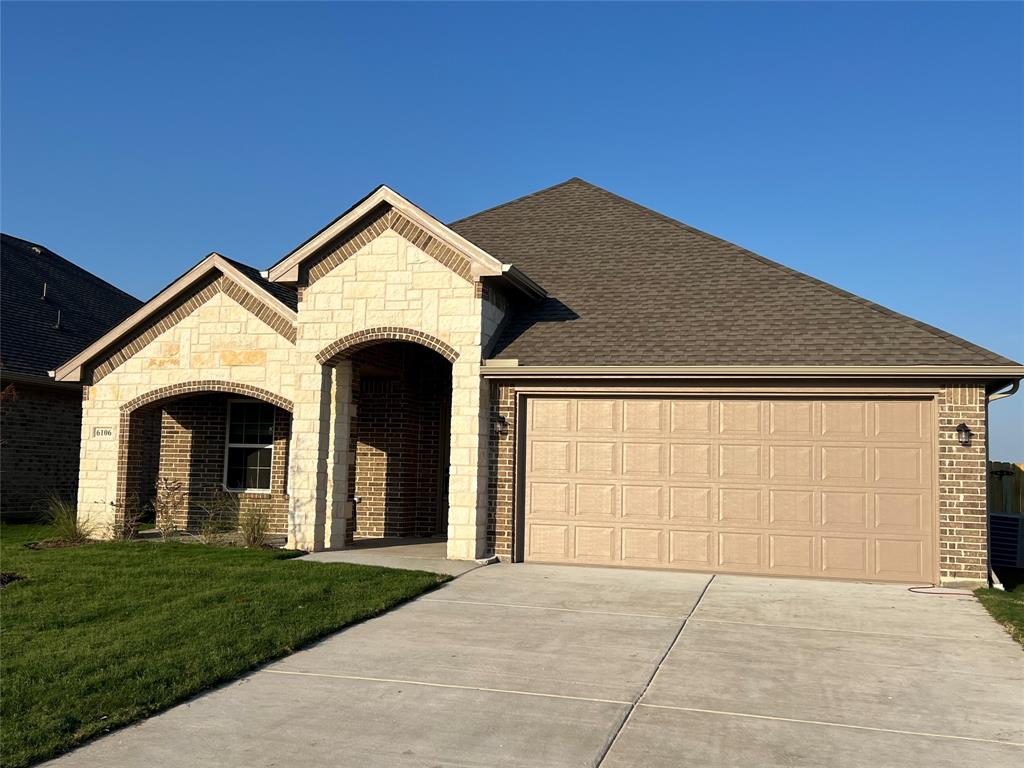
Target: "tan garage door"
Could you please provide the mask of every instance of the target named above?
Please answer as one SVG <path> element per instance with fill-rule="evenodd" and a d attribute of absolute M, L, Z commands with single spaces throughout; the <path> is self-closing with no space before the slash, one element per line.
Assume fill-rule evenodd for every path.
<path fill-rule="evenodd" d="M 935 578 L 932 407 L 930 400 L 884 399 L 681 399 L 537 398 L 528 401 L 524 556 L 528 561 L 612 565 L 857 579 L 930 582 Z"/>

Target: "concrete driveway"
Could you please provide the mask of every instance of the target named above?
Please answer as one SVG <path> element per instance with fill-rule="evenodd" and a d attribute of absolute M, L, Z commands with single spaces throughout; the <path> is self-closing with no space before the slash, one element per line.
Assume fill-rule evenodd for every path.
<path fill-rule="evenodd" d="M 478 766 L 849 766 L 1006 767 L 1024 765 L 1024 655 L 972 598 L 915 594 L 903 587 L 553 566 L 488 566 L 466 574 L 444 588 L 152 719 L 103 738 L 53 763 L 62 766 Z"/>

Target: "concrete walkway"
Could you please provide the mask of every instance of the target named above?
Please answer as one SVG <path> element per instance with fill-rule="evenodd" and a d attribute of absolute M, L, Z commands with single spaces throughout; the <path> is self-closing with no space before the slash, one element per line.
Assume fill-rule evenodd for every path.
<path fill-rule="evenodd" d="M 343 550 L 335 550 L 312 553 L 298 558 L 317 562 L 334 563 L 341 562 L 415 570 L 423 570 L 455 576 L 461 575 L 482 566 L 483 562 L 447 559 L 447 544 L 445 540 L 429 538 L 418 539 L 405 537 L 401 538 L 356 540 Z"/>
<path fill-rule="evenodd" d="M 85 747 L 53 763 L 62 766 L 491 766 L 807 766 L 1004 767 L 1024 765 L 1024 655 L 971 597 L 914 594 L 903 587 L 554 566 L 498 565 L 472 571 L 440 589 L 377 619 L 361 624 L 236 682 Z"/>

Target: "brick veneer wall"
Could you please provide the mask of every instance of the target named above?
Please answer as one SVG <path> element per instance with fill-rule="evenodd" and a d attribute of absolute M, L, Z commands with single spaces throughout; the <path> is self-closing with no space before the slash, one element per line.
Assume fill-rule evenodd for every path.
<path fill-rule="evenodd" d="M 4 381 L 1 385 L 4 399 L 0 405 L 0 510 L 5 517 L 37 515 L 43 511 L 49 494 L 54 493 L 74 503 L 77 496 L 82 415 L 82 393 L 80 388 L 59 388 Z"/>
<path fill-rule="evenodd" d="M 350 494 L 362 499 L 356 508 L 352 533 L 355 538 L 375 538 L 399 536 L 431 536 L 438 532 L 438 507 L 441 502 L 442 486 L 441 463 L 445 459 L 447 438 L 446 417 L 450 385 L 447 364 L 421 348 L 401 343 L 379 345 L 359 354 L 354 360 L 353 401 L 356 405 L 351 436 L 355 465 L 350 477 Z"/>
<path fill-rule="evenodd" d="M 175 527 L 184 530 L 197 530 L 204 515 L 201 504 L 212 498 L 223 482 L 228 401 L 236 396 L 224 393 L 206 393 L 143 408 L 131 414 L 127 498 L 145 504 L 153 500 L 157 478 L 179 483 L 184 502 L 173 516 Z M 237 493 L 241 510 L 264 504 L 270 516 L 270 532 L 275 534 L 287 533 L 288 497 L 286 492 L 290 413 L 275 406 L 274 443 L 270 494 Z M 153 450 L 154 441 L 159 448 Z"/>
<path fill-rule="evenodd" d="M 490 417 L 492 424 L 503 421 L 508 430 L 503 435 L 494 429 L 490 430 L 488 444 L 488 505 L 487 540 L 489 551 L 503 559 L 510 560 L 514 554 L 515 512 L 516 434 L 516 393 L 512 386 L 505 384 L 493 384 L 491 391 Z"/>
<path fill-rule="evenodd" d="M 940 575 L 943 580 L 987 579 L 987 399 L 983 387 L 975 384 L 952 383 L 945 386 L 938 399 L 939 437 L 939 477 Z M 964 422 L 973 432 L 970 446 L 959 445 L 956 426 Z"/>

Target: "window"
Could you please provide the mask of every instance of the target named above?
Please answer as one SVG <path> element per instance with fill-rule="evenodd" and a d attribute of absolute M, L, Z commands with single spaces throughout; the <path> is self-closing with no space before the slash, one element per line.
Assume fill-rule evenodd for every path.
<path fill-rule="evenodd" d="M 258 401 L 230 401 L 229 405 L 224 483 L 227 490 L 269 492 L 271 485 L 271 468 L 272 462 L 275 407 Z"/>

